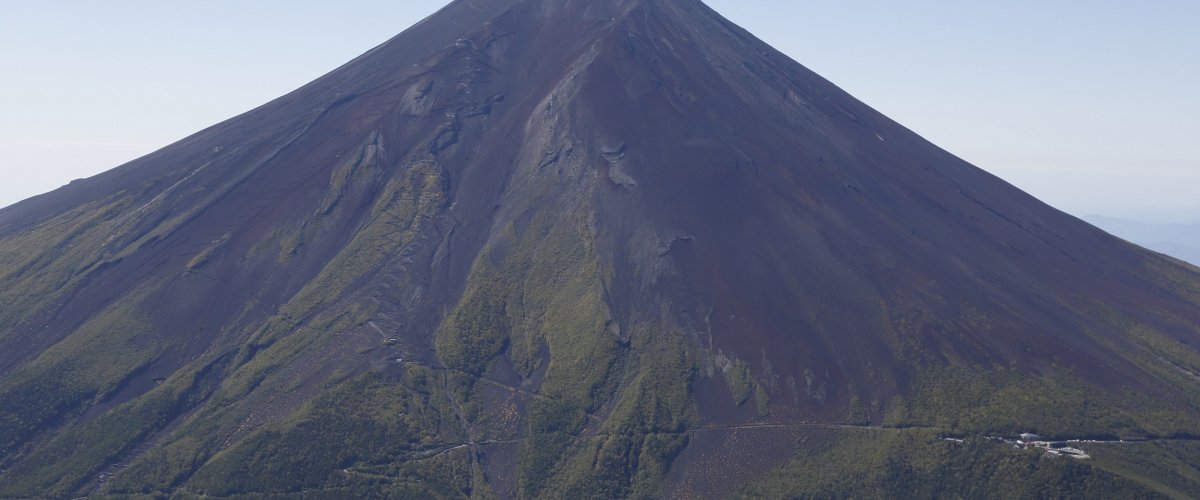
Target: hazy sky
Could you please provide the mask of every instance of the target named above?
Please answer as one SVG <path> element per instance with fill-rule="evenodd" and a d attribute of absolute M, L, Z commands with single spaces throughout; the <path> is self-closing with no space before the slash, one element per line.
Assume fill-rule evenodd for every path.
<path fill-rule="evenodd" d="M 960 0 L 841 0 L 837 1 L 709 0 L 712 7 L 869 104 L 940 145 L 1068 212 L 1150 217 L 1151 212 L 1200 215 L 1200 4 L 1195 0 L 1010 0 L 1006 2 L 964 2 Z M 52 2 L 0 0 L 0 207 L 74 180 L 106 170 L 290 91 L 393 36 L 444 4 L 444 0 L 256 0 L 57 0 Z"/>

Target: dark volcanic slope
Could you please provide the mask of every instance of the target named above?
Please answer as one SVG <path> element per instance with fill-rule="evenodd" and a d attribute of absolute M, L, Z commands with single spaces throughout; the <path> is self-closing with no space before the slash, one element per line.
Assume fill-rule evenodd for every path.
<path fill-rule="evenodd" d="M 797 439 L 751 431 L 837 424 L 902 426 L 969 434 L 1032 430 L 1061 436 L 1200 433 L 1200 271 L 1124 243 L 1031 197 L 926 142 L 692 0 L 459 0 L 396 38 L 300 90 L 110 172 L 0 211 L 0 496 L 154 492 L 222 495 L 308 491 L 350 495 L 642 496 L 667 492 L 724 493 L 750 480 L 797 452 Z M 726 475 L 716 485 L 697 480 L 716 468 Z"/>

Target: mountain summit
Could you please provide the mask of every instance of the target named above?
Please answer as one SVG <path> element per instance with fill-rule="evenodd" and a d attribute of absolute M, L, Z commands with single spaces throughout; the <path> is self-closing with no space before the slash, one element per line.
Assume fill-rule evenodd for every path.
<path fill-rule="evenodd" d="M 1195 451 L 1185 438 L 1200 435 L 1200 270 L 1118 240 L 1027 195 L 920 138 L 722 18 L 698 0 L 458 0 L 395 38 L 297 91 L 118 168 L 0 211 L 0 497 L 61 497 L 70 495 L 581 498 L 824 495 L 975 496 L 988 487 L 1020 494 L 1190 494 L 1197 491 Z M 1024 432 L 1062 438 L 1150 437 L 1144 445 L 1092 450 L 1094 462 L 1044 458 L 983 439 Z M 1158 459 L 1151 468 L 1131 454 L 1140 446 Z"/>

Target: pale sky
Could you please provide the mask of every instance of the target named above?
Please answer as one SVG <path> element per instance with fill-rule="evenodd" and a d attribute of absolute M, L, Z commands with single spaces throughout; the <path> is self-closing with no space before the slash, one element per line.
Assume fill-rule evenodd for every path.
<path fill-rule="evenodd" d="M 853 0 L 827 1 L 709 0 L 710 6 L 859 98 L 946 149 L 1069 212 L 1157 219 L 1200 219 L 1200 37 L 1200 2 L 1193 0 L 1012 0 L 1005 2 L 964 2 L 960 0 Z M 393 36 L 443 5 L 443 0 L 238 1 L 230 0 L 60 0 L 52 1 L 0 0 L 0 207 L 114 167 L 293 90 Z"/>

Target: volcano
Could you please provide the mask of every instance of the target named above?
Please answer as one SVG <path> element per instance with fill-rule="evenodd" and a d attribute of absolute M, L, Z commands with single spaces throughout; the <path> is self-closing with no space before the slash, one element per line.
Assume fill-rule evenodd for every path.
<path fill-rule="evenodd" d="M 698 0 L 458 0 L 400 35 L 299 90 L 123 166 L 0 211 L 0 497 L 136 496 L 593 498 L 765 496 L 1200 495 L 1200 340 L 1200 269 L 1124 242 L 1055 209 L 929 143 L 727 21 Z M 1093 440 L 1088 459 L 1052 458 L 995 441 L 1018 433 Z"/>

